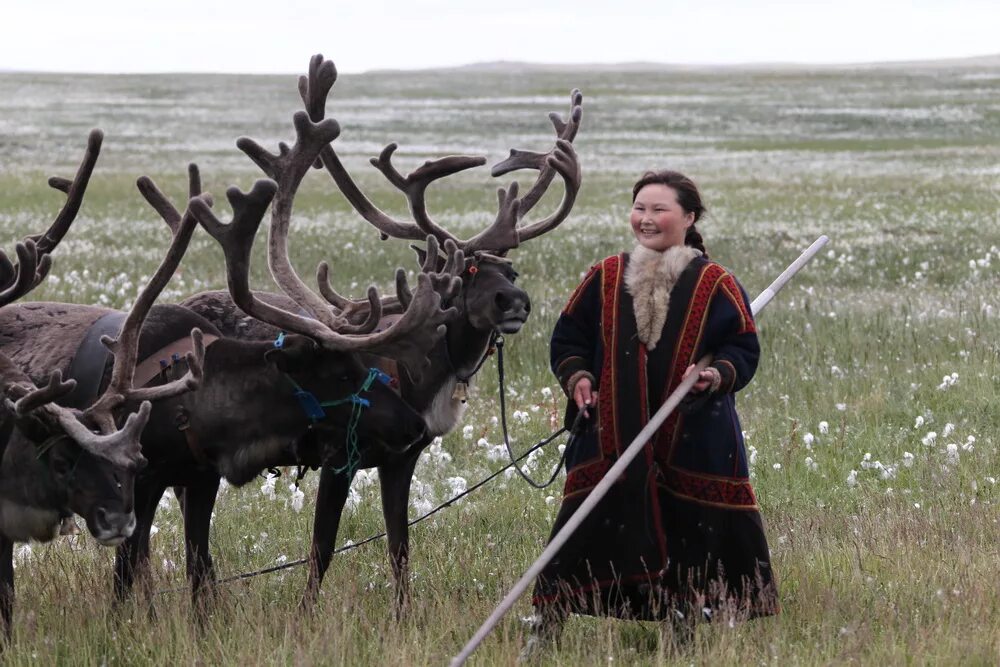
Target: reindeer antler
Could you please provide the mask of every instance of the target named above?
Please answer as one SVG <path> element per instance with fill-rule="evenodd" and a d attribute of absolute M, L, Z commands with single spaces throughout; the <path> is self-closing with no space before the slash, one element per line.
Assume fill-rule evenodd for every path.
<path fill-rule="evenodd" d="M 17 264 L 12 263 L 6 254 L 0 249 L 0 307 L 9 304 L 25 295 L 41 283 L 47 275 L 52 263 L 49 255 L 63 238 L 79 212 L 85 192 L 100 152 L 104 133 L 96 128 L 89 133 L 87 148 L 82 162 L 73 180 L 52 176 L 48 182 L 50 186 L 67 194 L 66 201 L 50 226 L 45 232 L 31 236 L 16 245 Z"/>
<path fill-rule="evenodd" d="M 581 182 L 578 160 L 572 146 L 582 118 L 582 95 L 578 89 L 571 92 L 571 106 L 568 118 L 552 112 L 549 116 L 557 135 L 556 147 L 544 154 L 513 150 L 509 158 L 494 167 L 493 176 L 500 176 L 516 169 L 531 168 L 539 170 L 537 179 L 522 200 L 517 198 L 518 189 L 516 183 L 498 190 L 498 215 L 490 227 L 464 242 L 433 222 L 426 210 L 425 191 L 433 181 L 485 163 L 485 158 L 470 156 L 451 156 L 428 162 L 404 177 L 392 164 L 391 159 L 398 146 L 390 143 L 372 163 L 407 198 L 414 221 L 397 220 L 379 209 L 362 193 L 344 167 L 332 146 L 323 146 L 318 156 L 340 190 L 358 213 L 379 231 L 383 239 L 390 237 L 421 241 L 429 233 L 442 242 L 452 240 L 467 253 L 486 251 L 501 255 L 523 242 L 553 229 L 567 217 L 575 201 Z M 324 118 L 327 97 L 336 80 L 336 68 L 319 53 L 310 60 L 309 75 L 299 78 L 299 91 L 311 120 L 317 123 Z M 519 229 L 518 223 L 541 199 L 556 174 L 561 175 L 565 183 L 565 193 L 557 210 L 545 219 Z"/>

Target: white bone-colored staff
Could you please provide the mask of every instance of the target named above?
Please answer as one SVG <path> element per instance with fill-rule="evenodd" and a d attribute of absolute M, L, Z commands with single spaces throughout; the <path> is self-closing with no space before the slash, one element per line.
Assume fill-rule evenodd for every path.
<path fill-rule="evenodd" d="M 712 355 L 705 355 L 697 363 L 694 369 L 677 387 L 572 515 L 560 531 L 553 537 L 544 551 L 530 567 L 460 652 L 450 663 L 451 667 L 461 666 L 551 560 L 598 503 L 671 413 L 699 379 L 700 373 L 712 360 Z M 828 241 L 828 236 L 822 235 L 814 242 L 751 303 L 751 311 L 755 317 L 800 269 L 811 260 Z"/>

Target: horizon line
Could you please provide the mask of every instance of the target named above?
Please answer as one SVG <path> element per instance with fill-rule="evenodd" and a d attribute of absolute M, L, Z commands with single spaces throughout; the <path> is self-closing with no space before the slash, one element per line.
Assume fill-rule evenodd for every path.
<path fill-rule="evenodd" d="M 410 68 L 402 67 L 383 67 L 361 70 L 346 71 L 338 69 L 338 74 L 350 76 L 385 73 L 405 73 L 517 69 L 552 70 L 596 70 L 611 71 L 631 69 L 658 70 L 699 70 L 716 69 L 725 70 L 758 69 L 769 70 L 816 68 L 821 69 L 938 66 L 960 65 L 971 66 L 1000 66 L 1000 52 L 977 55 L 922 59 L 909 59 L 874 61 L 843 61 L 831 62 L 787 61 L 747 61 L 735 63 L 678 63 L 638 60 L 627 61 L 566 63 L 511 60 L 496 60 L 478 61 L 462 64 Z M 279 76 L 298 75 L 302 72 L 281 71 L 265 72 L 189 70 L 156 70 L 134 71 L 34 69 L 0 68 L 0 74 L 77 74 L 103 76 L 212 75 L 264 76 Z"/>

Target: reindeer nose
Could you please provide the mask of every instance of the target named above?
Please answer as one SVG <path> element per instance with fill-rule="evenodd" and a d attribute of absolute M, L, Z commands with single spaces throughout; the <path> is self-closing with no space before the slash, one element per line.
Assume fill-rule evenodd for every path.
<path fill-rule="evenodd" d="M 516 293 L 497 292 L 494 299 L 495 305 L 500 312 L 506 314 L 515 312 L 530 313 L 531 307 L 530 300 L 524 295 Z"/>

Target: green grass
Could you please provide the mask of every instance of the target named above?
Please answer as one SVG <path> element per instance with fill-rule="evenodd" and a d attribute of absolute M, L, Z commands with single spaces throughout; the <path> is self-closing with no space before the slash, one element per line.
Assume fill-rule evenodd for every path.
<path fill-rule="evenodd" d="M 510 253 L 533 300 L 532 317 L 519 335 L 508 337 L 508 407 L 527 416 L 512 426 L 518 450 L 546 436 L 560 418 L 562 402 L 547 366 L 548 332 L 574 284 L 593 261 L 630 246 L 626 220 L 630 183 L 646 167 L 680 167 L 702 185 L 711 214 L 701 227 L 711 254 L 734 270 L 754 296 L 821 232 L 833 242 L 759 318 L 764 353 L 758 375 L 738 400 L 781 591 L 782 616 L 734 627 L 702 626 L 689 653 L 669 655 L 655 625 L 580 618 L 570 621 L 562 645 L 545 659 L 551 664 L 996 664 L 1000 658 L 998 434 L 1000 206 L 1000 91 L 978 71 L 873 71 L 863 72 L 746 72 L 468 74 L 388 74 L 342 78 L 328 107 L 344 128 L 336 144 L 372 199 L 399 216 L 406 214 L 401 200 L 365 162 L 390 141 L 400 141 L 399 168 L 411 170 L 427 157 L 453 152 L 484 153 L 495 163 L 513 146 L 542 150 L 550 140 L 544 112 L 564 108 L 573 85 L 586 93 L 584 126 L 578 139 L 585 184 L 572 216 L 558 230 Z M 442 664 L 455 654 L 544 546 L 560 491 L 534 491 L 512 476 L 498 481 L 411 531 L 413 608 L 401 624 L 392 615 L 391 575 L 380 543 L 336 556 L 314 615 L 303 616 L 296 607 L 306 574 L 299 568 L 224 587 L 205 624 L 194 623 L 185 593 L 157 594 L 154 617 L 139 600 L 112 614 L 110 553 L 85 536 L 33 547 L 18 557 L 15 641 L 3 657 L 11 664 L 47 663 L 124 664 Z M 296 106 L 294 81 L 281 77 L 92 77 L 1 75 L 0 241 L 3 246 L 48 224 L 62 197 L 44 186 L 48 174 L 71 175 L 92 125 L 106 129 L 105 147 L 79 221 L 56 253 L 53 275 L 32 298 L 125 306 L 157 262 L 168 232 L 133 188 L 136 176 L 148 173 L 178 202 L 184 194 L 186 162 L 200 162 L 206 188 L 219 198 L 231 183 L 247 190 L 259 173 L 232 145 L 237 135 L 252 135 L 268 146 L 292 138 L 289 119 Z M 297 201 L 292 254 L 300 273 L 310 278 L 318 261 L 331 260 L 338 289 L 360 295 L 369 281 L 388 288 L 392 266 L 416 267 L 405 243 L 382 242 L 349 208 L 323 173 L 309 176 Z M 280 478 L 272 498 L 260 492 L 263 480 L 221 493 L 211 544 L 222 577 L 299 558 L 308 550 L 315 479 L 307 477 L 305 508 L 293 511 L 288 476 Z M 451 477 L 473 483 L 503 463 L 489 456 L 499 441 L 495 367 L 484 368 L 462 427 L 427 454 L 417 470 L 412 516 L 451 496 Z M 438 220 L 466 237 L 493 218 L 497 185 L 482 169 L 431 187 L 428 204 Z M 152 590 L 184 587 L 180 514 L 172 500 L 156 516 Z M 164 299 L 225 285 L 220 250 L 200 231 Z M 475 655 L 476 664 L 510 664 L 517 655 L 530 605 L 523 599 Z M 366 477 L 357 484 L 358 501 L 342 522 L 341 539 L 357 541 L 381 530 L 377 484 Z M 269 286 L 262 248 L 255 249 L 254 285 Z M 537 476 L 556 463 L 559 452 L 551 445 L 537 461 Z M 556 191 L 538 209 L 555 206 Z"/>

